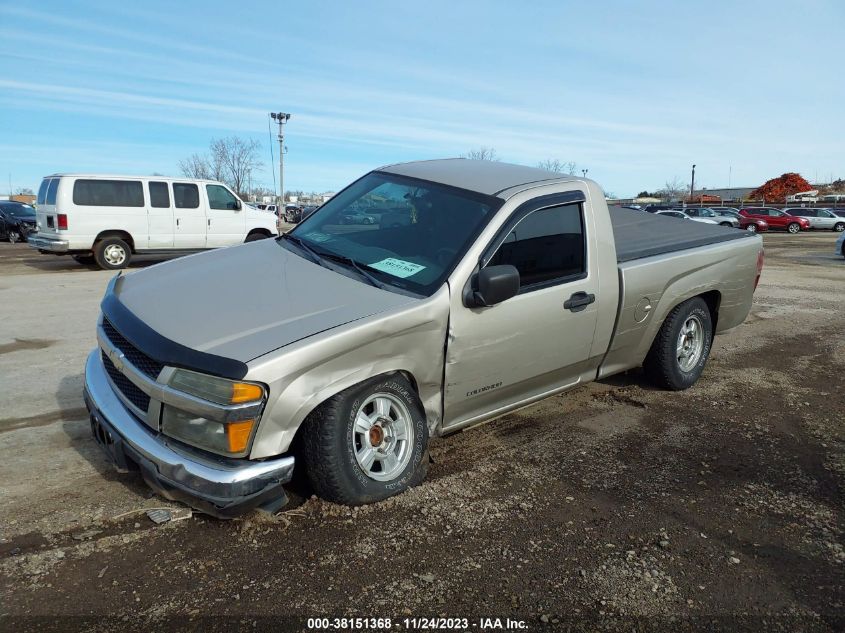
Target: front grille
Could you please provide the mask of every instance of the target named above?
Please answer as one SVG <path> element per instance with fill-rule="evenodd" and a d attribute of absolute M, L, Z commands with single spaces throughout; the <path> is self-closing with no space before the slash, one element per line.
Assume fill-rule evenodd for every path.
<path fill-rule="evenodd" d="M 139 388 L 127 378 L 124 374 L 119 371 L 105 353 L 101 350 L 101 357 L 106 371 L 114 384 L 127 399 L 136 407 L 145 414 L 148 409 L 151 397 Z"/>
<path fill-rule="evenodd" d="M 103 330 L 109 340 L 125 357 L 132 365 L 145 374 L 155 380 L 165 365 L 154 360 L 138 349 L 133 345 L 115 329 L 113 325 L 104 317 L 102 323 Z"/>

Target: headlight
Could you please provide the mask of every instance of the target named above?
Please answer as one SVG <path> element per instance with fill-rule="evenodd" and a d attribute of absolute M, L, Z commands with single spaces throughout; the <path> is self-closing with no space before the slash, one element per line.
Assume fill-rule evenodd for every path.
<path fill-rule="evenodd" d="M 205 418 L 199 415 L 165 404 L 162 409 L 161 429 L 164 434 L 194 446 L 217 453 L 232 456 L 242 456 L 246 451 L 266 395 L 264 386 L 254 383 L 233 381 L 209 375 L 177 368 L 169 378 L 168 385 L 177 390 L 218 405 L 226 406 L 251 403 L 255 405 L 247 408 L 242 419 L 235 417 L 224 422 Z"/>
<path fill-rule="evenodd" d="M 162 432 L 166 435 L 185 442 L 190 445 L 217 453 L 231 456 L 242 455 L 247 449 L 256 419 L 249 419 L 225 423 L 209 420 L 164 404 L 162 411 L 161 424 Z"/>
<path fill-rule="evenodd" d="M 264 388 L 259 384 L 244 382 L 236 382 L 213 376 L 182 369 L 176 369 L 169 379 L 168 384 L 175 389 L 182 391 L 211 402 L 224 405 L 239 404 L 261 400 L 264 396 Z"/>

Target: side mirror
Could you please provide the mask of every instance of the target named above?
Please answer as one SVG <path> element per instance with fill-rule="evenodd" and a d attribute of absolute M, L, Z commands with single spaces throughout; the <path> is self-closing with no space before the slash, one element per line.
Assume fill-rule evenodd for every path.
<path fill-rule="evenodd" d="M 475 307 L 492 306 L 502 302 L 516 295 L 520 287 L 520 276 L 518 270 L 513 265 L 498 265 L 484 267 L 476 274 L 473 280 L 472 287 L 466 302 L 468 307 Z"/>
<path fill-rule="evenodd" d="M 235 209 L 233 210 L 239 211 L 242 209 L 243 205 L 241 201 L 240 200 L 236 200 L 235 203 Z"/>

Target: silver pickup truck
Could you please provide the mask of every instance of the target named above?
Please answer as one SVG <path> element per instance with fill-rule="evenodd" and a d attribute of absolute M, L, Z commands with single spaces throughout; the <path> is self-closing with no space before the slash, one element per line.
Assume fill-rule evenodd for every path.
<path fill-rule="evenodd" d="M 422 481 L 428 469 L 428 439 L 484 422 L 576 386 L 642 365 L 651 381 L 674 391 L 692 386 L 702 373 L 715 334 L 744 322 L 763 266 L 762 238 L 744 231 L 607 207 L 602 190 L 590 180 L 496 162 L 453 159 L 384 166 L 355 181 L 287 235 L 171 261 L 113 279 L 103 300 L 97 331 L 99 345 L 86 360 L 85 394 L 93 433 L 120 471 L 139 470 L 153 489 L 216 516 L 229 517 L 254 507 L 281 508 L 295 465 L 321 497 L 348 505 L 382 500 Z M 344 219 L 355 213 L 374 218 L 372 223 L 350 223 Z"/>

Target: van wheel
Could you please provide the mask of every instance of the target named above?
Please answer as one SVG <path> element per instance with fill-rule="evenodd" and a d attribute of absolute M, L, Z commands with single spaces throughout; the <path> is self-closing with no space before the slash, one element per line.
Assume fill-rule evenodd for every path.
<path fill-rule="evenodd" d="M 428 428 L 421 404 L 408 381 L 399 374 L 374 378 L 344 391 L 325 402 L 306 419 L 301 430 L 301 453 L 310 483 L 319 496 L 330 501 L 351 505 L 360 505 L 385 499 L 420 483 L 426 476 L 428 464 Z"/>
<path fill-rule="evenodd" d="M 128 244 L 120 238 L 110 237 L 102 240 L 96 243 L 93 250 L 96 263 L 100 268 L 108 270 L 122 269 L 128 266 L 131 256 L 131 250 Z"/>
<path fill-rule="evenodd" d="M 257 241 L 263 239 L 267 238 L 266 234 L 255 232 L 251 233 L 246 237 L 245 242 L 246 243 Z"/>
<path fill-rule="evenodd" d="M 647 377 L 658 386 L 671 390 L 681 390 L 689 388 L 698 380 L 702 373 L 711 349 L 713 334 L 712 319 L 707 305 L 701 298 L 693 298 L 679 305 L 672 310 L 663 323 L 643 364 Z"/>

